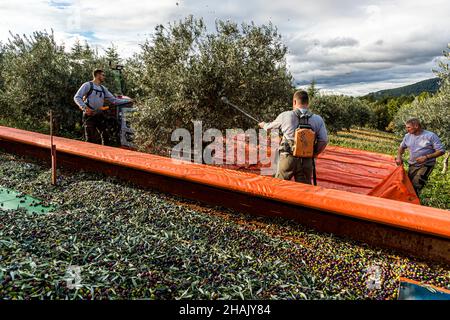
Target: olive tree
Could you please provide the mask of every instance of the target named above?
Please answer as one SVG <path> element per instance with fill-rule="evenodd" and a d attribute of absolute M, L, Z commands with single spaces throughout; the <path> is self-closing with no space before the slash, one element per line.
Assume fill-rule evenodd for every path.
<path fill-rule="evenodd" d="M 353 126 L 364 127 L 373 117 L 372 111 L 366 104 L 366 103 L 356 98 L 342 95 L 330 95 L 316 94 L 316 96 L 311 100 L 311 107 L 312 111 L 322 116 L 326 124 L 327 128 L 330 132 L 335 133 L 343 129 L 349 130 Z"/>
<path fill-rule="evenodd" d="M 67 70 L 69 63 L 68 57 L 64 50 L 64 46 L 56 44 L 53 33 L 41 32 L 35 32 L 30 36 L 23 36 L 11 34 L 11 37 L 5 46 L 3 66 L 1 73 L 4 83 L 4 87 L 0 98 L 5 109 L 5 114 L 12 119 L 20 119 L 22 127 L 43 128 L 47 120 L 49 111 L 52 110 L 62 125 L 70 125 L 70 114 L 74 112 L 70 107 L 67 95 L 69 84 Z"/>
<path fill-rule="evenodd" d="M 221 96 L 227 96 L 229 100 L 256 115 L 262 120 L 269 121 L 291 104 L 292 94 L 292 78 L 286 67 L 286 57 L 287 49 L 273 24 L 258 26 L 253 23 L 239 25 L 229 21 L 217 21 L 214 32 L 208 32 L 203 20 L 190 17 L 166 26 L 158 25 L 152 39 L 147 40 L 142 46 L 142 51 L 127 62 L 127 80 L 133 87 L 131 94 L 139 98 L 137 109 L 133 122 L 136 134 L 136 144 L 142 148 L 158 149 L 158 147 L 170 146 L 171 133 L 177 126 L 192 130 L 192 120 L 202 121 L 204 129 L 215 128 L 222 130 L 235 127 L 244 128 L 255 127 L 255 123 L 221 102 Z"/>

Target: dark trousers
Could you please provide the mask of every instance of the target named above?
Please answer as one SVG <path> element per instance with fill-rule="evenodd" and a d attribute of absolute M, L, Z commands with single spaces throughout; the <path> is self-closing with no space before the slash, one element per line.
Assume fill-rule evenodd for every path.
<path fill-rule="evenodd" d="M 109 141 L 109 136 L 107 130 L 106 123 L 106 119 L 104 115 L 100 114 L 96 114 L 92 116 L 87 116 L 85 113 L 83 116 L 83 122 L 85 137 L 85 141 L 88 142 L 99 144 L 107 145 Z"/>
<path fill-rule="evenodd" d="M 286 180 L 291 180 L 294 176 L 295 181 L 300 183 L 311 184 L 312 173 L 313 171 L 312 158 L 298 158 L 293 156 L 293 155 L 282 153 L 279 159 L 277 172 L 275 176 L 276 178 Z"/>
<path fill-rule="evenodd" d="M 409 165 L 408 175 L 412 183 L 414 188 L 417 195 L 419 195 L 421 191 L 427 182 L 434 168 L 434 166 L 413 166 Z"/>

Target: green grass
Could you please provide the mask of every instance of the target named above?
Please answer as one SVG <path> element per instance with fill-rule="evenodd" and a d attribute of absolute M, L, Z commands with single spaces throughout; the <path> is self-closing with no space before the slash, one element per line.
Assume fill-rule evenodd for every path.
<path fill-rule="evenodd" d="M 336 134 L 330 135 L 330 144 L 337 146 L 346 147 L 386 154 L 395 156 L 402 138 L 394 134 L 365 128 L 354 128 L 349 131 L 341 131 Z M 439 158 L 436 166 L 427 184 L 420 195 L 421 202 L 423 205 L 450 210 L 450 173 L 443 174 L 444 157 Z"/>
<path fill-rule="evenodd" d="M 442 156 L 438 161 L 438 162 L 432 174 L 429 179 L 428 183 L 422 191 L 420 196 L 422 204 L 438 208 L 450 210 L 450 173 L 448 172 L 445 174 L 442 173 L 443 170 L 444 160 Z"/>
<path fill-rule="evenodd" d="M 395 155 L 401 140 L 393 134 L 369 129 L 356 129 L 356 128 L 349 131 L 340 131 L 336 134 L 330 135 L 330 144 L 337 146 L 346 147 L 392 155 Z"/>

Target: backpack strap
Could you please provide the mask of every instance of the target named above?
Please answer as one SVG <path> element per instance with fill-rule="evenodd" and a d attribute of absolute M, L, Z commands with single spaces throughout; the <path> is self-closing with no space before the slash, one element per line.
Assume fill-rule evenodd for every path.
<path fill-rule="evenodd" d="M 102 89 L 103 97 L 104 99 L 105 97 L 105 87 L 102 85 L 100 85 L 101 89 Z"/>
<path fill-rule="evenodd" d="M 90 87 L 86 95 L 85 96 L 86 99 L 88 99 L 91 94 L 92 94 L 94 90 L 98 92 L 99 90 L 94 89 L 94 85 L 92 81 L 89 81 Z M 103 98 L 105 97 L 105 93 L 106 91 L 104 86 L 102 85 L 100 85 L 103 96 Z"/>
<path fill-rule="evenodd" d="M 94 89 L 94 86 L 92 81 L 89 81 L 90 87 L 87 93 L 84 97 L 84 101 L 87 107 L 90 107 L 88 108 L 92 109 L 89 104 L 88 99 L 89 97 L 92 93 Z"/>
<path fill-rule="evenodd" d="M 94 90 L 97 92 L 100 91 L 93 88 L 95 87 L 94 86 L 93 81 L 89 81 L 90 87 L 87 93 L 84 97 L 85 101 L 85 104 L 90 108 L 88 101 L 89 96 L 93 93 Z M 101 89 L 101 91 L 103 95 L 102 97 L 105 98 L 105 93 L 106 91 L 104 86 L 102 85 L 100 85 Z"/>
<path fill-rule="evenodd" d="M 90 87 L 88 92 L 85 97 L 87 100 L 88 98 L 92 93 L 94 89 L 94 86 L 92 81 L 89 81 Z"/>
<path fill-rule="evenodd" d="M 309 120 L 313 115 L 313 113 L 308 110 L 306 113 L 302 113 L 299 109 L 296 109 L 294 112 L 298 118 L 299 120 L 299 128 L 304 127 L 312 129 L 311 125 L 309 124 Z"/>

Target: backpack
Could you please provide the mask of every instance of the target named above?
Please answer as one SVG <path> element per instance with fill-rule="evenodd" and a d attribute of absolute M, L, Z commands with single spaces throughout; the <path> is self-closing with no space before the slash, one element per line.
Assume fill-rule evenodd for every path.
<path fill-rule="evenodd" d="M 101 92 L 101 98 L 102 94 L 104 99 L 105 95 L 105 89 L 101 84 L 100 86 L 102 90 L 100 90 L 94 89 L 94 86 L 93 81 L 89 81 L 90 87 L 88 92 L 84 97 L 85 102 L 88 107 L 90 107 L 88 103 L 88 99 L 91 94 L 92 94 L 94 90 L 96 93 Z"/>
<path fill-rule="evenodd" d="M 309 124 L 309 120 L 313 115 L 309 110 L 305 113 L 294 111 L 294 112 L 297 116 L 299 120 L 299 124 L 295 132 L 294 138 L 293 155 L 294 157 L 305 158 L 312 158 L 314 155 L 314 149 L 316 140 L 316 136 L 313 130 L 311 125 Z"/>

